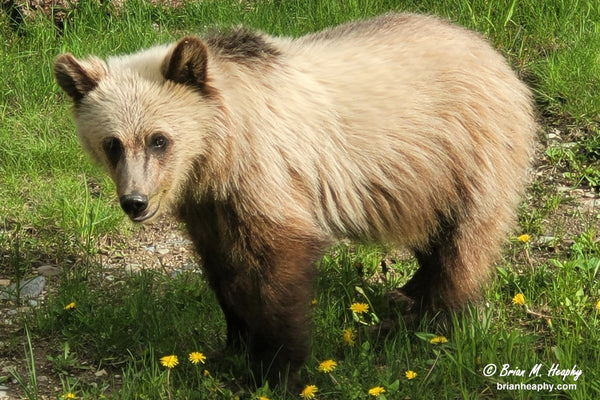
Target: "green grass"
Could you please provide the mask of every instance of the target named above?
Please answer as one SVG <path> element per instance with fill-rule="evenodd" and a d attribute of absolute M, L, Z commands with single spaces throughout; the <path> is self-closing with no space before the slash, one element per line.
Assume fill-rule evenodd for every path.
<path fill-rule="evenodd" d="M 318 386 L 317 399 L 366 399 L 368 389 L 378 386 L 386 389 L 379 399 L 432 398 L 559 398 L 590 399 L 600 395 L 597 373 L 600 356 L 600 316 L 595 303 L 600 300 L 598 210 L 584 211 L 570 193 L 573 188 L 589 192 L 600 186 L 600 82 L 600 5 L 595 1 L 540 0 L 528 1 L 449 0 L 445 1 L 306 0 L 256 1 L 193 1 L 178 9 L 166 9 L 143 2 L 127 1 L 124 10 L 114 10 L 111 4 L 82 1 L 70 12 L 62 34 L 43 16 L 14 28 L 3 12 L 0 21 L 0 277 L 18 281 L 32 275 L 33 268 L 46 264 L 59 265 L 62 274 L 52 279 L 46 303 L 21 314 L 18 323 L 27 325 L 28 331 L 0 326 L 0 362 L 27 358 L 27 364 L 17 372 L 23 398 L 41 398 L 41 392 L 57 398 L 70 391 L 82 399 L 216 399 L 251 398 L 290 399 L 299 397 L 273 388 L 241 385 L 247 366 L 245 355 L 212 357 L 205 364 L 193 365 L 186 360 L 192 350 L 214 355 L 224 344 L 224 322 L 214 297 L 200 274 L 189 270 L 175 276 L 163 271 L 146 271 L 107 281 L 107 268 L 97 255 L 107 238 L 125 241 L 133 234 L 117 205 L 112 182 L 96 167 L 90 164 L 78 146 L 66 99 L 53 81 L 51 66 L 54 56 L 67 50 L 77 56 L 127 53 L 214 26 L 243 24 L 275 34 L 295 36 L 348 20 L 396 9 L 437 14 L 485 34 L 534 89 L 544 133 L 551 129 L 559 133 L 559 139 L 548 141 L 543 134 L 540 168 L 520 209 L 520 230 L 533 238 L 527 243 L 512 239 L 498 264 L 497 273 L 481 303 L 450 319 L 451 329 L 442 330 L 426 318 L 416 329 L 393 324 L 394 333 L 387 336 L 376 331 L 379 323 L 395 316 L 384 295 L 405 281 L 416 266 L 411 259 L 389 262 L 393 250 L 367 246 L 337 246 L 322 260 L 315 299 L 313 352 L 301 373 L 302 383 Z M 507 390 L 505 384 L 577 384 L 576 389 L 547 391 Z M 63 389 L 58 391 L 35 380 L 35 368 L 43 367 Z M 547 375 L 552 364 L 583 371 L 579 378 Z M 160 356 L 177 354 L 180 364 L 169 371 L 159 364 Z M 337 368 L 328 375 L 317 370 L 320 361 L 335 359 Z M 347 308 L 354 302 L 369 303 L 369 313 L 357 315 Z M 341 338 L 345 329 L 353 330 L 354 346 L 348 346 Z M 526 376 L 501 376 L 505 363 L 516 373 L 523 370 Z M 523 293 L 526 305 L 514 305 L 511 300 L 516 293 Z M 108 370 L 107 378 L 90 377 L 90 371 Z M 430 338 L 445 334 L 447 343 L 431 344 Z M 34 360 L 41 343 L 47 343 L 45 356 Z M 499 367 L 494 376 L 484 376 L 490 365 Z M 380 265 L 384 258 L 390 270 L 383 274 Z M 405 371 L 415 371 L 415 379 L 406 379 Z M 539 365 L 541 376 L 528 376 Z M 1 299 L 0 309 L 14 306 Z M 0 384 L 13 378 L 0 374 Z M 74 301 L 74 309 L 63 308 Z"/>

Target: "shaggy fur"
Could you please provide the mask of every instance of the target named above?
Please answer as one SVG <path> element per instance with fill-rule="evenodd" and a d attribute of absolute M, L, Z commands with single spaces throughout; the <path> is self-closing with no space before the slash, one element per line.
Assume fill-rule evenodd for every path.
<path fill-rule="evenodd" d="M 99 163 L 105 165 L 116 184 L 122 207 L 135 222 L 151 220 L 163 209 L 172 208 L 188 228 L 227 320 L 229 346 L 247 344 L 256 371 L 274 379 L 287 368 L 294 373 L 307 358 L 309 333 L 307 318 L 315 262 L 336 238 L 403 244 L 414 251 L 421 268 L 401 290 L 424 310 L 453 309 L 476 297 L 511 223 L 530 160 L 536 128 L 530 93 L 497 52 L 479 35 L 431 17 L 408 14 L 388 14 L 373 19 L 353 22 L 292 40 L 240 30 L 200 38 L 188 36 L 176 43 L 102 61 L 94 57 L 79 61 L 67 53 L 58 57 L 55 64 L 56 81 L 74 101 L 74 116 L 83 147 Z"/>

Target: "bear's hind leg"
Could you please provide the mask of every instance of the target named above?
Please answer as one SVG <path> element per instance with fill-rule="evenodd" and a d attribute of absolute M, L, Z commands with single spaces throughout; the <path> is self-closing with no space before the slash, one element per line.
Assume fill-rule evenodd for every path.
<path fill-rule="evenodd" d="M 401 293 L 414 301 L 413 312 L 420 314 L 426 311 L 458 310 L 464 306 L 467 302 L 476 298 L 480 295 L 481 287 L 487 279 L 493 258 L 499 246 L 499 239 L 502 229 L 494 220 L 484 224 L 464 224 L 441 231 L 431 240 L 426 248 L 414 250 L 418 262 L 419 268 L 412 278 L 400 289 Z"/>

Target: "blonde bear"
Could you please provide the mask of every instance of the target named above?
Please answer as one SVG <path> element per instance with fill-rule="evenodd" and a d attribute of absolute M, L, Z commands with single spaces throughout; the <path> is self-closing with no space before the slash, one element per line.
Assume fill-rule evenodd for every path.
<path fill-rule="evenodd" d="M 200 256 L 206 276 L 219 301 L 227 323 L 227 345 L 232 348 L 247 347 L 255 376 L 277 382 L 287 372 L 294 375 L 309 355 L 309 309 L 316 263 L 330 245 L 340 238 L 405 246 L 414 252 L 420 268 L 399 291 L 414 301 L 416 311 L 459 308 L 476 297 L 512 224 L 530 161 L 536 129 L 531 94 L 503 59 L 480 35 L 431 16 L 393 13 L 348 23 L 295 39 L 274 37 L 241 28 L 186 37 L 175 43 L 104 60 L 92 57 L 80 60 L 67 53 L 57 57 L 54 67 L 57 82 L 74 101 L 73 113 L 82 146 L 96 162 L 104 166 L 116 184 L 120 205 L 133 222 L 148 222 L 167 209 L 184 222 Z"/>

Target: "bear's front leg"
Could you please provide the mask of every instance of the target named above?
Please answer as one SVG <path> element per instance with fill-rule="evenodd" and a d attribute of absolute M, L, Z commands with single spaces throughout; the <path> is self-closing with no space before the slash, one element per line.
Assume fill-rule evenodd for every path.
<path fill-rule="evenodd" d="M 316 264 L 327 243 L 316 235 L 298 234 L 290 235 L 294 231 L 288 228 L 286 238 L 269 235 L 267 240 L 263 240 L 260 233 L 255 231 L 241 242 L 234 245 L 228 255 L 220 258 L 220 265 L 212 264 L 208 269 L 220 272 L 208 274 L 226 318 L 228 330 L 228 347 L 236 347 L 240 340 L 248 350 L 254 379 L 258 382 L 268 381 L 272 384 L 285 384 L 289 387 L 294 384 L 295 375 L 308 356 L 311 325 L 309 315 Z"/>

